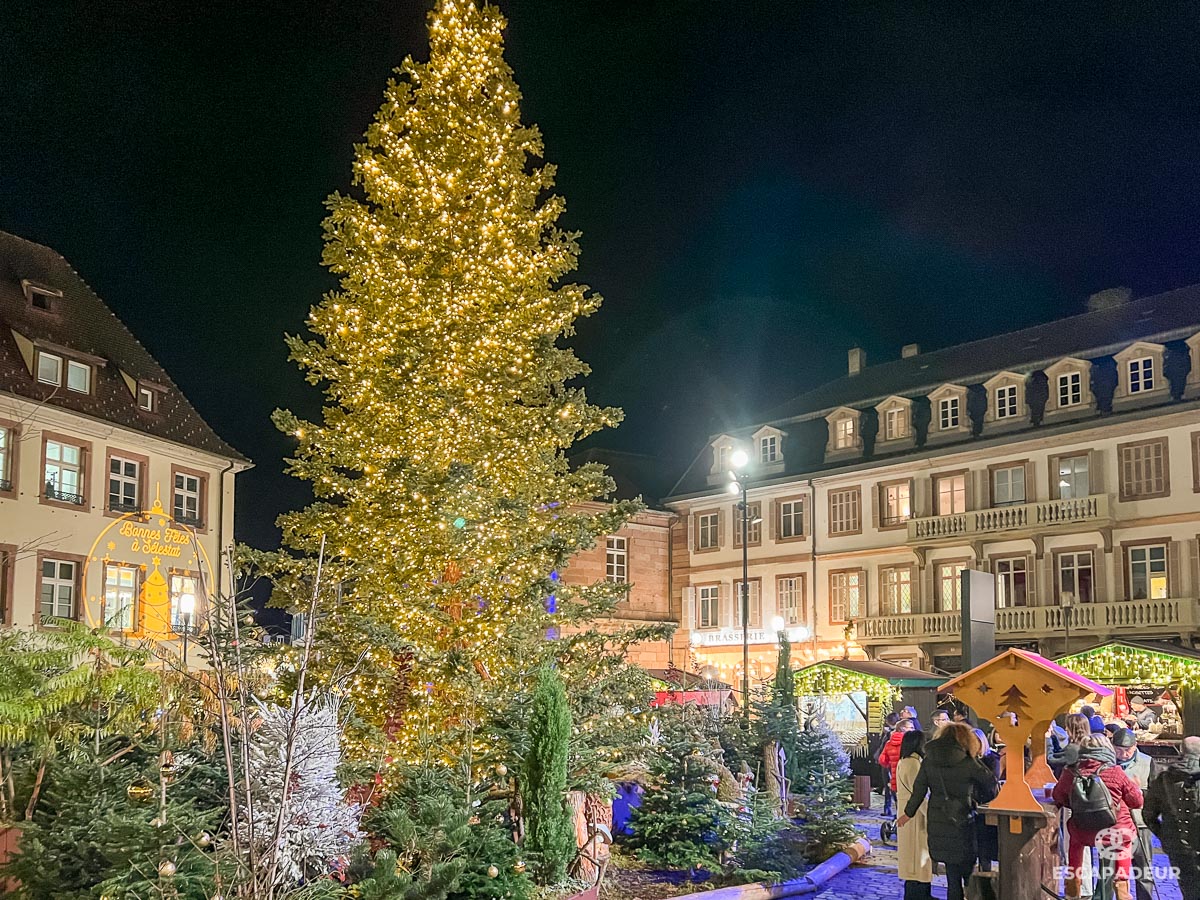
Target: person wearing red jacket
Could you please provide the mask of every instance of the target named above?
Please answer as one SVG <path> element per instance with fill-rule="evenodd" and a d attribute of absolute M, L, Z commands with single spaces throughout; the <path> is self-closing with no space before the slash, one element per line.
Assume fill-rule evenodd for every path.
<path fill-rule="evenodd" d="M 891 791 L 895 795 L 897 788 L 896 773 L 901 757 L 901 745 L 905 733 L 912 731 L 915 727 L 914 721 L 908 718 L 899 720 L 895 730 L 881 750 L 878 759 L 880 765 L 887 773 Z"/>
<path fill-rule="evenodd" d="M 1093 734 L 1080 741 L 1077 762 L 1065 768 L 1053 790 L 1053 799 L 1058 808 L 1069 808 L 1076 776 L 1092 776 L 1097 774 L 1110 793 L 1116 813 L 1116 825 L 1100 831 L 1086 829 L 1077 824 L 1074 817 L 1067 820 L 1067 827 L 1070 837 L 1068 867 L 1065 888 L 1066 898 L 1079 898 L 1081 894 L 1080 874 L 1084 849 L 1096 846 L 1098 835 L 1103 835 L 1107 843 L 1101 854 L 1105 879 L 1112 877 L 1112 857 L 1117 858 L 1114 887 L 1117 900 L 1131 900 L 1130 882 L 1132 849 L 1137 830 L 1130 810 L 1143 807 L 1143 797 L 1140 787 L 1117 765 L 1113 746 L 1106 736 Z"/>

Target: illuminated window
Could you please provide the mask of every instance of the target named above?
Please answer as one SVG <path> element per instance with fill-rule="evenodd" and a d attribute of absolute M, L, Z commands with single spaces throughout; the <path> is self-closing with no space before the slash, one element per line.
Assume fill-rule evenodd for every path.
<path fill-rule="evenodd" d="M 1062 553 L 1059 557 L 1059 593 L 1060 598 L 1069 593 L 1076 602 L 1089 603 L 1093 601 L 1093 575 L 1091 551 Z"/>
<path fill-rule="evenodd" d="M 628 553 L 627 538 L 610 535 L 606 540 L 606 578 L 609 582 L 618 583 L 628 583 Z"/>
<path fill-rule="evenodd" d="M 169 593 L 172 630 L 180 634 L 185 627 L 195 629 L 196 623 L 195 619 L 199 602 L 198 579 L 192 575 L 180 573 L 174 573 L 170 575 L 169 586 Z M 183 609 L 184 605 L 180 599 L 189 595 L 192 599 L 192 621 L 184 621 Z"/>
<path fill-rule="evenodd" d="M 785 623 L 789 626 L 801 624 L 806 619 L 804 607 L 804 585 L 802 576 L 790 576 L 780 578 L 777 583 L 779 612 Z"/>
<path fill-rule="evenodd" d="M 881 613 L 886 615 L 907 614 L 912 612 L 912 570 L 910 566 L 883 569 L 881 581 L 882 588 L 881 607 Z"/>
<path fill-rule="evenodd" d="M 1130 599 L 1136 600 L 1151 599 L 1164 599 L 1168 597 L 1167 550 L 1165 545 L 1150 546 L 1129 548 L 1129 575 Z"/>
<path fill-rule="evenodd" d="M 45 446 L 44 473 L 44 496 L 48 499 L 81 505 L 84 501 L 82 494 L 83 472 L 83 448 L 54 440 L 47 440 Z"/>
<path fill-rule="evenodd" d="M 127 631 L 134 630 L 137 593 L 137 580 L 138 570 L 132 566 L 117 564 L 106 564 L 104 568 L 105 574 L 104 619 L 107 627 L 114 630 Z"/>
<path fill-rule="evenodd" d="M 936 570 L 938 595 L 940 611 L 947 612 L 957 611 L 961 609 L 961 574 L 965 567 L 963 563 L 944 563 L 938 565 Z"/>
<path fill-rule="evenodd" d="M 1058 499 L 1078 499 L 1088 497 L 1090 493 L 1089 458 L 1087 454 L 1075 456 L 1061 457 L 1058 461 Z"/>
<path fill-rule="evenodd" d="M 884 441 L 896 440 L 904 437 L 908 434 L 906 409 L 901 408 L 892 408 L 886 410 L 884 414 Z"/>
<path fill-rule="evenodd" d="M 854 418 L 841 418 L 835 424 L 835 449 L 848 449 L 855 447 L 856 425 Z"/>
<path fill-rule="evenodd" d="M 890 526 L 901 524 L 911 517 L 910 483 L 906 481 L 902 483 L 880 486 L 881 525 Z"/>
<path fill-rule="evenodd" d="M 702 586 L 697 589 L 698 599 L 698 614 L 697 619 L 699 628 L 718 628 L 719 621 L 720 589 L 719 585 Z"/>
<path fill-rule="evenodd" d="M 846 623 L 860 616 L 862 606 L 861 571 L 830 572 L 830 623 Z"/>
<path fill-rule="evenodd" d="M 966 512 L 966 481 L 964 473 L 955 475 L 935 476 L 934 483 L 935 487 L 936 515 L 944 515 L 961 514 Z"/>

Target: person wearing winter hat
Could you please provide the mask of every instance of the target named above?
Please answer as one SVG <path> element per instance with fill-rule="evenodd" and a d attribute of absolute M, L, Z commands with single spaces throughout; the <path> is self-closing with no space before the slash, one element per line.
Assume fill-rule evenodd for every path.
<path fill-rule="evenodd" d="M 1152 836 L 1143 819 L 1143 809 L 1132 809 L 1131 813 L 1137 830 L 1137 837 L 1133 849 L 1133 865 L 1136 870 L 1136 890 L 1137 900 L 1151 900 L 1154 883 L 1152 867 L 1153 863 Z M 1149 787 L 1151 760 L 1148 755 L 1139 751 L 1135 734 L 1131 730 L 1122 728 L 1116 731 L 1112 739 L 1117 764 L 1144 792 Z"/>
<path fill-rule="evenodd" d="M 1093 714 L 1089 719 L 1090 733 L 1107 737 L 1107 734 L 1104 721 L 1099 715 Z"/>
<path fill-rule="evenodd" d="M 1192 837 L 1200 831 L 1200 737 L 1191 736 L 1183 739 L 1180 759 L 1154 778 L 1146 795 L 1144 818 L 1149 829 L 1160 839 L 1173 867 L 1179 870 L 1178 884 L 1184 900 L 1197 900 L 1200 896 L 1200 857 Z"/>

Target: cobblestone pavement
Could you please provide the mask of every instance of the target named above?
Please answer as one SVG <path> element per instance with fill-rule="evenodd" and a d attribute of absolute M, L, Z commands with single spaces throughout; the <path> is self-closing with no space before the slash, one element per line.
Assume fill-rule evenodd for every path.
<path fill-rule="evenodd" d="M 859 815 L 859 823 L 872 843 L 872 852 L 862 863 L 852 866 L 832 879 L 825 888 L 812 896 L 821 900 L 894 900 L 903 896 L 903 884 L 898 880 L 896 848 L 879 841 L 879 826 L 883 822 L 881 797 L 873 795 L 874 809 Z M 1156 900 L 1182 900 L 1177 882 L 1164 879 L 1157 883 Z M 933 895 L 940 900 L 946 899 L 946 882 L 944 876 L 938 874 L 933 881 Z M 1169 866 L 1169 860 L 1159 851 L 1155 858 L 1155 866 L 1164 872 Z"/>

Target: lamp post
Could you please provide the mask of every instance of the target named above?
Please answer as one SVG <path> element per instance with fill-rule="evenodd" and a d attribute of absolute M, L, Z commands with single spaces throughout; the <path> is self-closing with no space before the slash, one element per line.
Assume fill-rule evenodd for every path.
<path fill-rule="evenodd" d="M 185 670 L 187 666 L 189 639 L 192 626 L 192 619 L 195 609 L 195 595 L 187 591 L 179 596 L 179 609 L 183 622 L 182 630 L 183 634 L 182 661 Z"/>
<path fill-rule="evenodd" d="M 743 656 L 742 688 L 744 709 L 743 714 L 747 726 L 750 718 L 749 677 L 749 641 L 748 637 L 749 615 L 748 554 L 749 505 L 748 504 L 748 474 L 744 471 L 749 461 L 748 453 L 741 449 L 737 449 L 731 454 L 730 492 L 741 496 L 737 507 L 741 513 L 742 575 L 740 588 Z"/>

